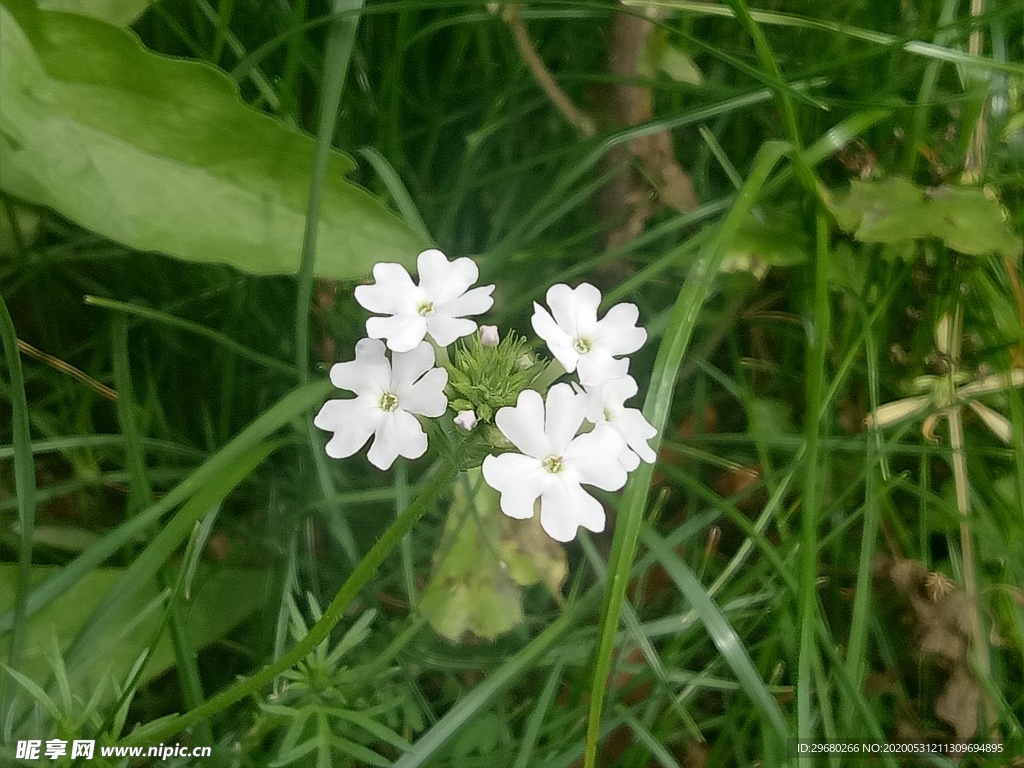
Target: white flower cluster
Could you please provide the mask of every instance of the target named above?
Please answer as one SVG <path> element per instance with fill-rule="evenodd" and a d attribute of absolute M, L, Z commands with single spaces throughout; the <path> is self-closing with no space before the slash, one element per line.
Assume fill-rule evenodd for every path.
<path fill-rule="evenodd" d="M 597 533 L 604 529 L 603 506 L 581 486 L 590 485 L 609 491 L 622 489 L 628 472 L 656 458 L 647 441 L 657 433 L 637 409 L 624 406 L 637 392 L 637 384 L 628 374 L 628 357 L 646 342 L 646 331 L 636 325 L 639 313 L 634 304 L 618 304 L 598 320 L 599 291 L 587 283 L 574 288 L 561 284 L 549 288 L 546 298 L 549 309 L 535 303 L 532 326 L 567 373 L 576 373 L 580 384 L 553 384 L 545 396 L 529 388 L 519 393 L 515 406 L 500 407 L 493 421 L 515 450 L 487 455 L 482 468 L 485 481 L 500 494 L 501 511 L 513 518 L 531 518 L 539 500 L 541 526 L 554 540 L 572 540 L 579 525 Z M 372 437 L 368 458 L 377 468 L 388 469 L 397 457 L 418 458 L 427 450 L 427 438 L 416 416 L 439 417 L 447 410 L 448 371 L 434 365 L 434 351 L 426 338 L 443 347 L 478 330 L 475 322 L 467 318 L 485 313 L 493 305 L 492 286 L 472 288 L 479 275 L 475 262 L 463 257 L 451 262 L 438 250 L 426 250 L 418 256 L 419 285 L 400 264 L 377 264 L 373 271 L 375 284 L 356 287 L 355 298 L 365 309 L 386 316 L 367 320 L 367 337 L 356 344 L 356 360 L 332 366 L 330 374 L 335 387 L 356 393 L 353 399 L 327 401 L 314 420 L 315 426 L 334 433 L 325 450 L 334 458 L 351 457 Z M 475 412 L 462 409 L 453 420 L 460 429 L 471 432 L 478 424 Z M 498 345 L 497 328 L 483 325 L 480 330 L 481 343 L 488 348 Z"/>

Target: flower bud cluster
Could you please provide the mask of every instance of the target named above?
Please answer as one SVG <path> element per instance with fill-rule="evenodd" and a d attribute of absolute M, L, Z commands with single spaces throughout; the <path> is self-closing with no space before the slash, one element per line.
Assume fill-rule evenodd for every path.
<path fill-rule="evenodd" d="M 455 426 L 488 442 L 482 469 L 485 482 L 500 493 L 500 507 L 508 517 L 529 518 L 539 509 L 542 528 L 555 540 L 571 541 L 580 525 L 594 532 L 604 530 L 604 507 L 582 487 L 587 484 L 609 491 L 619 490 L 640 461 L 653 462 L 656 455 L 647 443 L 657 433 L 637 409 L 625 407 L 625 401 L 637 394 L 637 384 L 628 374 L 629 356 L 646 342 L 646 331 L 636 325 L 639 315 L 635 304 L 617 304 L 598 320 L 601 293 L 590 284 L 551 286 L 546 295 L 547 307 L 535 303 L 532 326 L 566 374 L 576 373 L 577 382 L 548 385 L 552 366 L 532 356 L 524 339 L 511 332 L 500 338 L 496 326 L 478 326 L 471 318 L 491 309 L 493 286 L 472 287 L 479 275 L 475 262 L 465 257 L 450 262 L 439 250 L 427 250 L 418 256 L 419 284 L 399 264 L 376 264 L 373 284 L 356 287 L 355 299 L 366 309 L 379 315 L 366 321 L 367 337 L 355 345 L 356 360 L 332 366 L 330 377 L 337 388 L 355 393 L 354 398 L 327 401 L 313 421 L 317 427 L 334 433 L 325 450 L 335 459 L 351 456 L 373 439 L 367 458 L 378 468 L 388 469 L 398 456 L 417 458 L 427 450 L 427 438 L 418 417 L 436 418 L 453 409 Z M 472 337 L 449 353 L 442 349 L 467 336 Z"/>

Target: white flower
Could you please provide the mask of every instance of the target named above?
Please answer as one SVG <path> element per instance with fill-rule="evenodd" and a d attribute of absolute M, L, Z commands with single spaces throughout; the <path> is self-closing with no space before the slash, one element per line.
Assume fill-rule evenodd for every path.
<path fill-rule="evenodd" d="M 626 472 L 617 459 L 625 445 L 620 435 L 608 425 L 598 425 L 592 432 L 575 436 L 586 414 L 587 396 L 574 393 L 568 384 L 555 384 L 548 392 L 546 406 L 539 393 L 530 389 L 520 393 L 515 407 L 504 407 L 497 412 L 495 422 L 502 433 L 521 452 L 486 456 L 482 468 L 485 482 L 500 493 L 500 508 L 509 517 L 523 519 L 533 517 L 535 504 L 539 497 L 541 526 L 553 539 L 564 542 L 572 540 L 579 525 L 597 533 L 604 529 L 605 517 L 602 505 L 582 488 L 581 482 L 607 490 L 617 490 L 625 484 Z"/>
<path fill-rule="evenodd" d="M 458 412 L 456 416 L 453 420 L 456 426 L 466 431 L 470 431 L 474 429 L 478 423 L 478 420 L 473 410 L 463 410 Z"/>
<path fill-rule="evenodd" d="M 336 364 L 331 368 L 330 377 L 335 387 L 356 393 L 356 398 L 327 401 L 314 419 L 314 424 L 321 429 L 335 433 L 326 446 L 326 451 L 332 458 L 343 458 L 353 455 L 373 436 L 374 440 L 368 454 L 369 461 L 380 469 L 388 469 L 399 455 L 411 459 L 420 457 L 427 449 L 427 438 L 414 414 L 432 417 L 440 416 L 448 405 L 443 390 L 447 382 L 447 371 L 434 367 L 434 351 L 428 343 L 422 342 L 409 352 L 393 354 L 391 363 L 385 358 L 385 344 L 377 340 L 363 339 L 356 344 L 354 361 Z"/>
<path fill-rule="evenodd" d="M 479 331 L 481 344 L 486 347 L 496 347 L 500 342 L 498 327 L 491 325 L 481 325 Z"/>
<path fill-rule="evenodd" d="M 629 375 L 609 381 L 602 385 L 585 388 L 588 399 L 588 407 L 586 419 L 595 425 L 608 424 L 620 434 L 626 444 L 619 458 L 620 463 L 629 473 L 637 468 L 641 459 L 650 464 L 656 460 L 656 453 L 646 442 L 657 434 L 657 430 L 647 421 L 638 409 L 625 407 L 625 401 L 637 394 L 638 388 L 634 379 Z"/>
<path fill-rule="evenodd" d="M 579 381 L 586 386 L 592 386 L 625 376 L 628 369 L 628 360 L 615 357 L 637 351 L 647 339 L 646 331 L 636 326 L 639 313 L 637 307 L 630 303 L 616 305 L 609 310 L 601 321 L 596 318 L 601 296 L 600 291 L 590 284 L 583 283 L 574 290 L 563 284 L 554 285 L 548 291 L 546 297 L 551 313 L 535 302 L 532 322 L 534 330 L 547 344 L 551 352 L 568 373 L 578 370 Z"/>
<path fill-rule="evenodd" d="M 465 257 L 449 262 L 441 250 L 431 249 L 420 253 L 417 260 L 420 283 L 416 286 L 403 266 L 393 263 L 378 263 L 373 268 L 375 284 L 355 287 L 355 298 L 360 305 L 369 311 L 390 316 L 369 318 L 366 324 L 368 337 L 386 340 L 388 348 L 396 352 L 412 351 L 429 334 L 439 346 L 446 346 L 476 330 L 476 323 L 465 316 L 481 314 L 491 308 L 493 285 L 469 289 L 479 276 L 478 268 L 472 260 Z"/>

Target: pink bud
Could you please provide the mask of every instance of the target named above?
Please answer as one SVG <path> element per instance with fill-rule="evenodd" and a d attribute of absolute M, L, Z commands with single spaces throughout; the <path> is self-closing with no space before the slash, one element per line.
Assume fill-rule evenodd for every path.
<path fill-rule="evenodd" d="M 477 425 L 478 421 L 474 411 L 470 410 L 458 411 L 458 413 L 454 420 L 455 425 L 466 431 L 471 431 Z"/>
<path fill-rule="evenodd" d="M 488 347 L 496 347 L 499 343 L 500 340 L 497 326 L 483 325 L 479 328 L 480 339 L 483 346 Z"/>

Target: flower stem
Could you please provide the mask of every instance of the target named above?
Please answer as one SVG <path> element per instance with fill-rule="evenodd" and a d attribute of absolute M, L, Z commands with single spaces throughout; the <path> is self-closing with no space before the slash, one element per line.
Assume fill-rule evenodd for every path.
<path fill-rule="evenodd" d="M 380 538 L 358 564 L 326 609 L 321 619 L 314 624 L 300 642 L 281 658 L 190 711 L 166 721 L 159 721 L 153 729 L 141 728 L 130 734 L 122 741 L 122 745 L 162 742 L 198 722 L 212 716 L 244 698 L 254 694 L 280 674 L 302 660 L 326 637 L 342 618 L 354 599 L 378 570 L 384 560 L 442 492 L 451 486 L 460 468 L 459 455 L 444 464 L 420 495 L 411 503 L 383 533 Z"/>
<path fill-rule="evenodd" d="M 981 609 L 972 532 L 970 522 L 969 481 L 965 450 L 962 411 L 960 407 L 952 407 L 946 411 L 949 427 L 956 502 L 960 520 L 959 527 L 964 586 L 971 608 L 969 612 L 969 631 L 974 658 L 975 673 L 986 681 L 990 677 L 991 669 L 988 647 L 981 620 Z M 955 311 L 948 344 L 952 359 L 949 376 L 953 376 L 958 361 L 962 326 L 962 311 L 959 305 Z M 995 723 L 995 713 L 993 703 L 983 685 L 983 697 L 987 726 Z"/>

